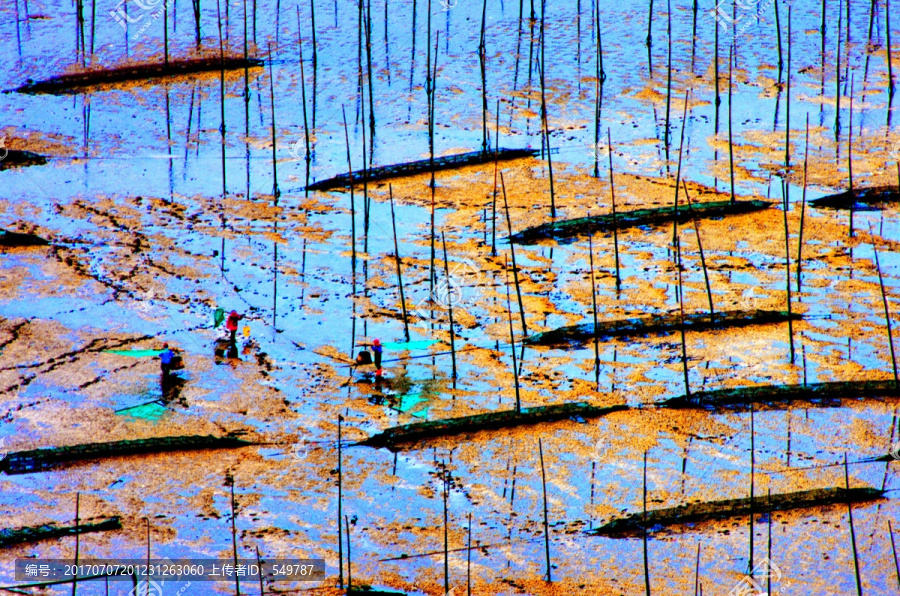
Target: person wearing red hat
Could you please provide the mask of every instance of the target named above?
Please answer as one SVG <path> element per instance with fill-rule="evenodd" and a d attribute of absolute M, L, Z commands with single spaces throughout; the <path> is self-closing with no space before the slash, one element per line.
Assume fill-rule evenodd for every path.
<path fill-rule="evenodd" d="M 238 322 L 245 317 L 238 314 L 234 309 L 229 315 L 226 321 L 226 328 L 230 333 L 230 341 L 231 345 L 234 345 L 236 341 L 236 333 L 238 329 Z"/>
<path fill-rule="evenodd" d="M 374 364 L 376 368 L 376 376 L 380 377 L 382 374 L 382 357 L 383 347 L 381 344 L 379 339 L 373 339 L 372 349 L 374 360 Z"/>

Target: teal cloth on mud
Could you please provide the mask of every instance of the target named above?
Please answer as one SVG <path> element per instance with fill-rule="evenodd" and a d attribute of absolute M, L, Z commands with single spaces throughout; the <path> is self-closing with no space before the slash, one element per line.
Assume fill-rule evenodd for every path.
<path fill-rule="evenodd" d="M 224 322 L 225 318 L 225 312 L 223 308 L 217 308 L 214 313 L 214 328 L 218 327 Z"/>
<path fill-rule="evenodd" d="M 426 406 L 415 412 L 411 411 L 424 402 L 428 402 L 427 398 L 423 398 L 419 392 L 414 394 L 407 394 L 400 397 L 396 407 L 400 412 L 406 413 L 414 417 L 423 418 L 427 416 L 428 409 Z"/>
<path fill-rule="evenodd" d="M 152 402 L 115 412 L 118 415 L 138 419 L 154 421 L 158 420 L 166 413 L 167 409 L 163 406 L 156 402 Z"/>
<path fill-rule="evenodd" d="M 424 350 L 437 343 L 439 343 L 439 340 L 421 340 L 406 342 L 388 342 L 383 344 L 385 349 L 398 350 Z"/>
<path fill-rule="evenodd" d="M 106 350 L 103 352 L 117 355 L 139 358 L 144 357 L 156 357 L 164 350 L 156 350 L 138 349 L 136 350 Z"/>

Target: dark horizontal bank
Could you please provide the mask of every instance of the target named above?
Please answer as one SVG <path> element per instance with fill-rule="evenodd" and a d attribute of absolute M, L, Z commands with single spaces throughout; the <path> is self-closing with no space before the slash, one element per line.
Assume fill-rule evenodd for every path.
<path fill-rule="evenodd" d="M 390 428 L 365 440 L 357 445 L 392 448 L 397 445 L 426 439 L 450 436 L 487 430 L 529 425 L 577 416 L 588 418 L 602 417 L 610 413 L 628 409 L 625 405 L 599 407 L 583 402 L 575 402 L 528 408 L 522 408 L 520 412 L 508 410 L 448 419 L 414 423 Z"/>
<path fill-rule="evenodd" d="M 21 93 L 34 94 L 61 94 L 74 93 L 92 86 L 180 76 L 205 72 L 242 69 L 246 67 L 262 67 L 263 61 L 255 58 L 231 57 L 206 57 L 175 60 L 170 60 L 166 63 L 155 62 L 79 72 L 61 75 L 37 82 L 30 81 L 14 90 Z"/>
<path fill-rule="evenodd" d="M 234 436 L 221 437 L 198 435 L 166 437 L 83 444 L 70 446 L 47 448 L 9 453 L 0 463 L 0 471 L 4 471 L 8 474 L 19 474 L 44 471 L 69 463 L 78 461 L 139 454 L 210 449 L 235 448 L 254 444 Z"/>
<path fill-rule="evenodd" d="M 649 532 L 658 531 L 668 527 L 714 520 L 718 520 L 775 512 L 811 508 L 837 504 L 869 502 L 885 498 L 885 491 L 868 487 L 850 488 L 833 487 L 756 497 L 752 500 L 748 498 L 723 500 L 688 504 L 670 508 L 647 511 L 645 523 L 643 513 L 635 513 L 615 520 L 587 532 L 592 535 L 616 538 L 639 537 L 643 535 L 644 527 Z"/>
<path fill-rule="evenodd" d="M 47 159 L 45 156 L 25 150 L 4 149 L 0 149 L 0 170 L 3 170 L 15 167 L 21 167 L 37 165 L 43 165 L 47 163 Z"/>
<path fill-rule="evenodd" d="M 759 211 L 770 207 L 771 203 L 759 200 L 748 201 L 725 201 L 696 203 L 690 208 L 686 205 L 670 206 L 621 212 L 614 215 L 608 214 L 551 222 L 525 229 L 509 237 L 510 241 L 522 244 L 534 243 L 544 239 L 563 239 L 589 235 L 594 233 L 647 225 L 657 225 L 674 222 L 676 218 L 680 222 L 689 220 L 693 217 L 704 218 L 713 218 Z"/>
<path fill-rule="evenodd" d="M 44 246 L 50 244 L 47 240 L 35 235 L 26 233 L 12 232 L 0 229 L 0 247 L 15 247 L 38 246 Z"/>
<path fill-rule="evenodd" d="M 87 521 L 77 525 L 61 526 L 54 523 L 50 523 L 26 527 L 6 529 L 0 529 L 0 547 L 6 547 L 18 544 L 35 542 L 44 540 L 94 532 L 115 530 L 122 529 L 119 516 L 113 516 L 96 521 Z"/>
<path fill-rule="evenodd" d="M 329 190 L 348 187 L 352 184 L 362 183 L 364 179 L 368 181 L 377 181 L 419 174 L 493 162 L 494 160 L 505 161 L 536 156 L 540 151 L 531 149 L 508 149 L 499 149 L 496 153 L 491 151 L 477 151 L 434 158 L 433 162 L 429 159 L 419 160 L 405 163 L 374 167 L 365 171 L 355 171 L 349 174 L 341 174 L 332 178 L 316 182 L 308 186 L 308 190 Z"/>
<path fill-rule="evenodd" d="M 658 334 L 672 333 L 680 330 L 681 322 L 680 314 L 667 313 L 632 318 L 598 322 L 595 330 L 594 323 L 588 323 L 564 327 L 532 335 L 524 339 L 524 343 L 532 345 L 563 346 L 573 344 L 580 344 L 593 338 L 636 337 Z M 757 310 L 684 314 L 684 326 L 686 330 L 698 331 L 755 325 L 770 324 L 802 319 L 802 314 L 781 311 Z"/>
<path fill-rule="evenodd" d="M 840 406 L 842 399 L 889 397 L 900 397 L 900 387 L 893 381 L 849 381 L 816 383 L 812 384 L 751 386 L 693 393 L 689 396 L 681 396 L 662 401 L 659 406 L 673 408 L 691 408 L 702 407 L 711 409 L 724 408 L 740 408 L 747 407 L 751 404 L 772 404 L 796 401 L 805 401 L 820 405 L 829 405 Z"/>
<path fill-rule="evenodd" d="M 881 204 L 900 201 L 900 193 L 897 186 L 880 186 L 878 187 L 861 188 L 850 190 L 809 201 L 809 204 L 815 207 L 844 210 L 848 210 L 852 207 L 877 207 Z"/>

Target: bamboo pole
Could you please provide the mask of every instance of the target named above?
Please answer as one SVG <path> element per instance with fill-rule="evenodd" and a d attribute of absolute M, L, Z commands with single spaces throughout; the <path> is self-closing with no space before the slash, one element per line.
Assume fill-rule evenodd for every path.
<path fill-rule="evenodd" d="M 616 218 L 616 211 L 615 192 L 613 176 L 611 139 L 609 127 L 607 131 L 608 147 L 609 172 L 611 196 L 611 200 L 613 223 L 613 231 L 615 262 L 616 272 L 616 285 L 617 291 L 621 286 L 620 266 L 619 259 L 618 240 Z"/>
<path fill-rule="evenodd" d="M 682 181 L 685 195 L 697 239 L 700 258 L 703 271 L 710 312 L 712 316 L 714 313 L 714 306 L 712 297 L 711 288 L 702 242 L 699 221 L 693 210 L 692 204 L 685 181 Z"/>
<path fill-rule="evenodd" d="M 496 256 L 496 220 L 497 186 L 499 147 L 499 98 L 497 104 L 497 112 L 496 117 L 497 123 L 495 144 L 494 177 L 492 208 L 492 235 L 491 252 L 492 256 Z M 486 150 L 486 140 L 482 150 Z"/>
<path fill-rule="evenodd" d="M 338 540 L 339 570 L 339 585 L 342 590 L 344 586 L 343 571 L 343 534 L 341 526 L 342 514 L 342 448 L 341 425 L 343 418 L 340 414 L 338 417 L 338 438 L 337 442 L 338 456 L 338 499 L 337 518 Z M 349 564 L 349 527 L 348 529 L 348 566 Z M 349 574 L 348 576 L 348 591 L 349 589 Z"/>
<path fill-rule="evenodd" d="M 79 561 L 80 539 L 80 492 L 76 492 L 75 524 L 75 538 L 74 565 L 76 570 L 72 582 L 72 596 L 76 596 L 76 591 L 78 580 L 77 572 Z"/>
<path fill-rule="evenodd" d="M 231 527 L 233 550 L 233 560 L 236 569 L 237 567 L 237 557 L 236 528 L 236 524 L 235 520 L 236 512 L 234 492 L 234 478 L 231 476 L 230 481 L 231 519 Z M 236 596 L 240 596 L 240 586 L 238 574 L 235 574 L 235 592 Z"/>
<path fill-rule="evenodd" d="M 677 255 L 676 262 L 678 281 L 679 308 L 680 314 L 680 329 L 683 373 L 685 388 L 685 397 L 691 397 L 686 350 L 686 342 L 684 324 L 684 298 L 682 278 L 682 267 L 680 243 L 680 238 L 676 238 L 675 242 Z"/>
<path fill-rule="evenodd" d="M 443 512 L 444 564 L 444 584 L 445 594 L 449 594 L 450 590 L 449 583 L 449 562 L 448 539 L 448 490 L 447 471 L 445 466 L 443 472 Z"/>
<path fill-rule="evenodd" d="M 848 513 L 848 518 L 850 527 L 851 543 L 853 555 L 855 575 L 857 590 L 857 596 L 862 596 L 862 587 L 856 542 L 854 525 L 852 513 L 852 505 L 849 498 L 847 503 Z M 849 476 L 847 458 L 846 452 L 844 460 L 845 476 L 845 488 L 849 492 Z"/>
<path fill-rule="evenodd" d="M 351 221 L 351 260 L 354 271 L 356 262 L 356 249 L 355 202 L 352 178 L 352 168 L 348 129 L 347 125 L 345 109 L 342 103 L 342 110 L 345 136 L 348 170 L 348 175 L 351 181 L 349 185 L 350 195 Z"/>
<path fill-rule="evenodd" d="M 685 131 L 687 120 L 687 110 L 690 91 L 685 92 L 685 100 L 683 114 L 683 122 L 680 136 L 679 155 L 676 174 L 675 194 L 674 203 L 673 234 L 673 245 L 678 234 L 678 197 L 681 178 L 681 172 Z"/>
<path fill-rule="evenodd" d="M 700 561 L 701 543 L 702 542 L 698 541 L 697 548 L 697 553 L 695 567 L 695 575 L 694 592 L 694 596 L 699 596 L 700 592 L 700 584 L 699 575 Z"/>
<path fill-rule="evenodd" d="M 347 545 L 348 572 L 347 593 L 351 593 L 352 589 L 352 574 L 351 551 L 351 544 L 350 527 L 348 516 L 345 515 L 344 518 L 346 531 Z"/>
<path fill-rule="evenodd" d="M 513 274 L 514 283 L 516 288 L 517 297 L 523 331 L 523 337 L 528 335 L 522 296 L 518 276 L 515 255 L 514 243 L 510 241 L 510 248 L 512 260 Z M 511 221 L 509 209 L 503 177 L 501 172 L 501 181 L 504 203 L 509 236 L 512 236 L 511 225 Z"/>
<path fill-rule="evenodd" d="M 306 177 L 308 182 L 311 156 L 309 128 L 307 113 L 307 104 L 305 86 L 305 78 L 302 42 L 302 37 L 300 20 L 299 5 L 296 9 L 298 32 L 298 45 L 301 79 L 301 94 L 305 144 L 306 153 L 305 157 L 307 173 Z M 304 188 L 305 196 L 308 196 L 308 188 Z"/>
<path fill-rule="evenodd" d="M 805 218 L 806 195 L 808 179 L 808 164 L 809 142 L 809 116 L 807 112 L 806 121 L 806 133 L 804 163 L 804 175 L 799 229 L 798 244 L 797 273 L 797 289 L 798 295 L 801 291 L 801 275 L 802 259 L 803 233 Z"/>
<path fill-rule="evenodd" d="M 275 119 L 274 86 L 273 61 L 271 41 L 268 45 L 270 77 L 270 97 L 272 116 L 272 157 L 273 179 L 273 194 L 276 205 L 281 192 L 278 187 L 277 176 L 277 171 L 276 148 L 277 143 Z"/>
<path fill-rule="evenodd" d="M 777 37 L 778 64 L 779 76 L 779 84 L 780 82 L 783 68 L 782 49 L 782 41 L 780 19 L 777 1 L 773 2 L 775 15 L 775 21 Z"/>
<path fill-rule="evenodd" d="M 892 336 L 892 329 L 889 305 L 885 290 L 883 278 L 881 270 L 876 242 L 874 238 L 874 230 L 869 229 L 873 237 L 873 249 L 875 257 L 875 261 L 883 303 L 886 326 L 888 336 L 894 380 L 897 387 L 900 387 L 900 377 L 898 377 L 898 368 Z"/>
<path fill-rule="evenodd" d="M 447 280 L 448 298 L 447 302 L 449 317 L 450 338 L 451 346 L 452 372 L 452 378 L 456 378 L 457 374 L 454 325 L 453 314 L 453 300 L 451 288 L 451 280 L 449 274 L 448 259 L 444 232 L 442 231 L 441 235 L 443 251 L 445 275 Z"/>
<path fill-rule="evenodd" d="M 848 124 L 848 169 L 849 189 L 852 197 L 854 189 L 853 184 L 852 146 L 852 127 L 853 105 L 853 91 L 854 87 L 853 80 L 853 75 L 851 72 Z M 852 239 L 854 235 L 854 201 L 851 199 L 849 213 L 849 235 Z"/>
<path fill-rule="evenodd" d="M 731 202 L 735 203 L 735 187 L 734 164 L 733 136 L 732 119 L 732 99 L 733 71 L 732 64 L 733 44 L 729 50 L 729 75 L 728 98 L 728 118 L 729 154 L 730 180 L 731 198 Z"/>
<path fill-rule="evenodd" d="M 671 7 L 671 0 L 667 0 L 667 27 L 668 49 L 667 72 L 667 88 L 666 103 L 665 124 L 664 141 L 667 148 L 669 146 L 670 138 L 670 119 L 671 97 L 672 75 L 672 30 Z"/>
<path fill-rule="evenodd" d="M 542 117 L 548 167 L 550 192 L 551 198 L 551 218 L 555 219 L 556 215 L 555 195 L 550 141 L 550 137 L 545 90 L 545 48 L 546 44 L 544 35 L 545 17 L 545 11 L 541 10 L 540 38 L 540 48 L 541 54 L 540 58 L 539 69 L 541 88 L 541 113 Z"/>
<path fill-rule="evenodd" d="M 890 520 L 888 520 L 888 525 L 894 564 L 895 562 L 895 568 L 898 585 L 900 587 L 900 563 L 898 563 L 895 541 Z"/>
<path fill-rule="evenodd" d="M 472 533 L 471 528 L 472 515 L 469 511 L 468 518 L 467 547 L 467 596 L 471 596 L 471 537 Z"/>
<path fill-rule="evenodd" d="M 643 559 L 644 569 L 645 591 L 645 596 L 651 596 L 651 587 L 649 569 L 648 542 L 647 521 L 647 450 L 643 455 L 643 521 L 642 525 L 643 533 Z"/>
<path fill-rule="evenodd" d="M 401 262 L 399 253 L 393 197 L 392 186 L 393 185 L 389 184 L 389 192 L 391 211 L 392 224 L 395 253 L 395 259 L 397 270 L 398 284 L 400 289 L 400 293 L 405 335 L 406 341 L 410 341 L 410 336 L 408 322 L 408 315 L 406 306 L 403 282 L 402 277 Z"/>
<path fill-rule="evenodd" d="M 754 517 L 755 481 L 755 411 L 753 401 L 750 404 L 750 437 L 751 441 L 750 460 L 750 504 L 749 527 L 749 548 L 748 573 L 750 573 L 754 566 Z"/>
<path fill-rule="evenodd" d="M 891 44 L 890 19 L 890 0 L 885 0 L 886 24 L 886 40 L 887 44 L 886 53 L 888 68 L 888 90 L 889 98 L 892 98 L 896 89 L 894 81 L 892 66 Z"/>
<path fill-rule="evenodd" d="M 260 570 L 258 576 L 259 578 L 260 596 L 265 596 L 264 583 L 264 574 L 262 570 L 263 569 L 260 556 L 259 546 L 257 545 L 255 548 L 256 560 L 257 566 Z"/>
<path fill-rule="evenodd" d="M 550 555 L 549 535 L 548 512 L 547 500 L 546 479 L 542 445 L 541 439 L 539 437 L 539 451 L 541 467 L 543 496 L 543 519 L 545 543 L 546 569 L 547 581 L 552 582 L 551 560 Z"/>
<path fill-rule="evenodd" d="M 516 359 L 511 310 L 511 305 L 509 289 L 508 268 L 508 262 L 505 262 L 505 267 L 507 270 L 506 289 L 508 312 L 508 316 L 510 335 L 510 342 L 512 357 L 515 389 L 516 401 L 516 411 L 517 413 L 521 412 L 521 406 L 518 373 L 518 368 Z"/>
<path fill-rule="evenodd" d="M 487 114 L 486 66 L 486 46 L 485 42 L 486 16 L 486 8 L 487 0 L 483 0 L 482 17 L 481 21 L 480 40 L 478 49 L 481 77 L 482 113 L 482 130 L 483 134 L 482 147 L 482 151 L 488 151 Z"/>
<path fill-rule="evenodd" d="M 599 357 L 598 328 L 596 289 L 593 254 L 592 235 L 588 234 L 589 248 L 589 261 L 591 285 L 593 328 L 593 340 L 595 356 L 595 378 L 599 383 L 599 365 L 600 361 Z"/>
<path fill-rule="evenodd" d="M 841 22 L 842 18 L 843 0 L 839 0 L 838 21 L 837 29 L 838 33 L 837 41 L 836 62 L 835 74 L 836 78 L 836 96 L 835 94 L 836 104 L 834 131 L 836 140 L 838 140 L 840 131 L 840 105 L 841 101 L 840 80 L 840 52 L 842 36 Z"/>

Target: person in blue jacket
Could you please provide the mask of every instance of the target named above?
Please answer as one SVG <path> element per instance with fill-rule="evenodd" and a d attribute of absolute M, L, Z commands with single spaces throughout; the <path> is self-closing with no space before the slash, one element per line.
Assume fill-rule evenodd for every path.
<path fill-rule="evenodd" d="M 169 379 L 171 372 L 172 359 L 174 358 L 175 354 L 169 347 L 168 343 L 164 343 L 163 350 L 159 355 L 161 364 L 162 378 L 163 383 L 166 383 Z"/>

